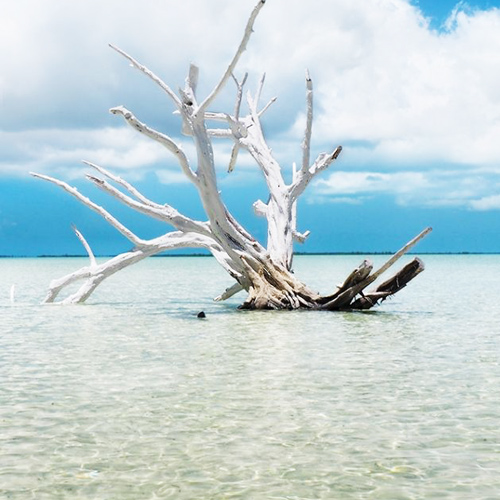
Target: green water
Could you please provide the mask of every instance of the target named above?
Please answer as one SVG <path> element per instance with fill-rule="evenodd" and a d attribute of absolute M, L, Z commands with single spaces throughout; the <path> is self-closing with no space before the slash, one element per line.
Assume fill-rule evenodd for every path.
<path fill-rule="evenodd" d="M 113 277 L 83 306 L 40 306 L 48 281 L 85 263 L 77 259 L 0 259 L 0 498 L 13 499 L 389 499 L 497 499 L 500 493 L 500 256 L 426 256 L 427 269 L 412 285 L 372 313 L 244 312 L 235 309 L 242 296 L 220 305 L 210 300 L 230 283 L 211 258 L 155 258 Z M 306 256 L 296 258 L 296 273 L 319 291 L 330 291 L 361 258 L 352 256 Z M 10 285 L 16 284 L 14 304 L 9 300 Z M 195 318 L 200 309 L 207 313 L 205 321 Z"/>

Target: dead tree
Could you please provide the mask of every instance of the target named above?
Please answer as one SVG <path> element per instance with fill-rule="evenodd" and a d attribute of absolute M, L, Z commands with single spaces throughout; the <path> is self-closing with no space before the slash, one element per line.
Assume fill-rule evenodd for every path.
<path fill-rule="evenodd" d="M 313 115 L 313 87 L 311 77 L 306 72 L 306 97 L 307 117 L 302 149 L 302 158 L 298 168 L 294 166 L 292 183 L 286 184 L 281 168 L 267 144 L 261 123 L 261 118 L 275 99 L 261 106 L 260 98 L 264 81 L 262 77 L 256 92 L 246 94 L 246 108 L 242 106 L 246 76 L 239 82 L 234 76 L 234 71 L 252 33 L 255 21 L 266 0 L 260 0 L 249 17 L 241 43 L 221 79 L 209 94 L 201 99 L 197 96 L 198 68 L 192 64 L 184 87 L 177 94 L 155 74 L 119 48 L 110 46 L 162 89 L 171 101 L 180 119 L 182 132 L 190 137 L 195 147 L 197 157 L 189 159 L 179 144 L 166 134 L 150 127 L 123 106 L 112 108 L 109 112 L 119 116 L 140 133 L 160 143 L 173 155 L 182 171 L 197 190 L 207 217 L 205 221 L 192 220 L 167 204 L 159 204 L 147 198 L 128 182 L 97 165 L 84 162 L 96 172 L 86 178 L 97 187 L 132 209 L 169 224 L 174 230 L 154 239 L 142 239 L 104 209 L 63 181 L 36 173 L 32 175 L 58 185 L 101 216 L 133 244 L 133 249 L 98 265 L 89 244 L 75 227 L 75 232 L 89 255 L 89 265 L 52 282 L 44 302 L 75 303 L 84 302 L 101 282 L 118 271 L 147 257 L 172 249 L 193 247 L 207 249 L 235 282 L 215 300 L 224 300 L 243 290 L 249 294 L 241 307 L 247 309 L 300 309 L 345 310 L 370 308 L 397 292 L 424 269 L 422 261 L 415 259 L 394 276 L 373 291 L 363 293 L 366 288 L 431 230 L 426 229 L 406 245 L 375 272 L 370 261 L 365 261 L 330 295 L 320 296 L 297 279 L 291 271 L 294 240 L 303 244 L 309 233 L 298 233 L 296 226 L 296 202 L 308 184 L 336 160 L 342 149 L 340 145 L 328 153 L 321 153 L 312 163 L 310 156 Z M 228 172 L 234 170 L 240 149 L 248 151 L 263 175 L 269 192 L 268 203 L 259 200 L 254 203 L 255 214 L 267 218 L 267 246 L 263 246 L 236 221 L 225 205 L 218 190 L 213 147 L 213 139 L 226 139 L 233 143 Z M 231 78 L 237 89 L 233 112 L 214 112 L 210 106 Z M 58 299 L 59 293 L 67 286 L 78 281 L 84 282 L 76 292 L 62 299 Z M 220 128 L 210 127 L 214 123 L 220 124 Z"/>

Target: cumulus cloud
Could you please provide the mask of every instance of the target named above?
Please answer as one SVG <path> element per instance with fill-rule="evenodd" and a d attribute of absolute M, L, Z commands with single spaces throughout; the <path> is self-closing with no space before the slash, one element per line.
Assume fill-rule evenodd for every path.
<path fill-rule="evenodd" d="M 314 200 L 317 196 L 322 202 L 345 203 L 352 204 L 361 202 L 378 194 L 394 196 L 400 204 L 407 204 L 415 195 L 429 189 L 429 180 L 423 173 L 415 172 L 388 173 L 357 171 L 359 172 L 337 171 L 327 178 L 316 181 L 313 194 L 309 194 L 309 201 Z"/>
<path fill-rule="evenodd" d="M 321 194 L 327 193 L 337 195 L 383 192 L 409 192 L 416 188 L 424 188 L 427 183 L 426 179 L 422 173 L 398 173 L 390 174 L 374 172 L 343 172 L 339 171 L 334 173 L 326 180 L 320 180 L 316 183 L 317 191 Z"/>
<path fill-rule="evenodd" d="M 2 152 L 0 159 L 0 168 L 3 173 L 16 176 L 23 175 L 30 171 L 37 171 L 43 173 L 64 173 L 66 177 L 73 177 L 72 170 L 81 169 L 81 161 L 85 160 L 120 171 L 128 171 L 127 176 L 131 173 L 137 177 L 137 172 L 163 163 L 168 169 L 170 154 L 159 144 L 137 135 L 132 129 L 126 128 L 84 129 L 49 129 L 9 132 L 0 132 L 0 148 Z"/>
<path fill-rule="evenodd" d="M 449 31 L 439 32 L 431 30 L 417 10 L 403 1 L 363 2 L 364 8 L 356 0 L 329 20 L 330 29 L 311 34 L 322 51 L 312 60 L 320 109 L 315 125 L 317 141 L 369 141 L 372 147 L 357 149 L 357 162 L 383 162 L 414 165 L 420 162 L 444 162 L 469 165 L 498 164 L 500 157 L 500 94 L 497 83 L 500 79 L 500 10 L 464 12 L 456 11 L 453 15 L 454 21 Z M 294 128 L 298 135 L 303 128 L 300 124 Z"/>
<path fill-rule="evenodd" d="M 255 27 L 255 32 L 237 72 L 250 71 L 249 85 L 254 87 L 261 73 L 267 71 L 264 99 L 277 95 L 279 99 L 266 115 L 265 126 L 277 158 L 287 167 L 300 159 L 300 146 L 304 125 L 304 69 L 309 67 L 315 86 L 314 154 L 331 149 L 340 143 L 346 146 L 342 159 L 343 179 L 338 171 L 312 186 L 311 199 L 322 197 L 358 201 L 364 196 L 391 192 L 402 203 L 462 204 L 478 210 L 495 208 L 495 186 L 483 169 L 500 168 L 500 10 L 454 9 L 442 31 L 433 30 L 419 9 L 407 0 L 314 0 L 274 0 L 267 3 Z M 64 4 L 57 0 L 6 2 L 0 20 L 0 114 L 2 150 L 0 169 L 5 174 L 38 168 L 45 171 L 69 168 L 83 157 L 107 167 L 128 168 L 136 172 L 154 169 L 165 159 L 163 151 L 124 128 L 106 113 L 109 107 L 123 103 L 150 124 L 177 135 L 177 118 L 171 115 L 172 106 L 161 92 L 107 47 L 108 41 L 120 46 L 152 68 L 174 88 L 183 83 L 189 61 L 201 66 L 200 93 L 210 91 L 230 59 L 255 0 L 218 0 L 217 7 L 205 0 L 175 2 L 120 0 L 73 0 Z M 228 161 L 229 145 L 217 145 L 221 165 Z M 166 182 L 181 178 L 168 169 L 160 178 Z M 217 105 L 233 107 L 229 97 L 223 97 Z M 242 157 L 242 169 L 249 168 L 249 157 Z"/>
<path fill-rule="evenodd" d="M 359 171 L 355 172 L 339 171 L 315 182 L 314 189 L 308 196 L 309 203 L 319 202 L 324 203 L 361 203 L 365 200 L 380 195 L 391 197 L 398 204 L 402 206 L 437 207 L 464 207 L 475 210 L 490 210 L 500 208 L 498 204 L 499 196 L 491 193 L 500 192 L 500 172 L 481 173 L 470 169 L 450 170 L 429 170 L 417 172 L 373 172 Z"/>
<path fill-rule="evenodd" d="M 500 195 L 493 195 L 491 196 L 484 197 L 477 200 L 472 200 L 470 203 L 471 208 L 475 210 L 481 211 L 496 210 L 500 210 Z"/>

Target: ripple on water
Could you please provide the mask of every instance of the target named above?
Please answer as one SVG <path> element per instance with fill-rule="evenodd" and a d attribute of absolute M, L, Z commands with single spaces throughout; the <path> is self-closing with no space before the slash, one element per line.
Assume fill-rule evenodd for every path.
<path fill-rule="evenodd" d="M 429 257 L 426 273 L 399 296 L 373 313 L 249 313 L 236 310 L 237 299 L 221 306 L 209 300 L 228 284 L 209 259 L 156 259 L 107 284 L 91 305 L 76 307 L 42 307 L 36 304 L 47 278 L 59 275 L 59 261 L 43 260 L 43 268 L 12 265 L 0 262 L 8 283 L 16 281 L 22 304 L 1 303 L 0 383 L 0 498 L 147 499 L 161 498 L 402 499 L 424 498 L 479 499 L 495 498 L 500 490 L 500 456 L 498 424 L 500 417 L 500 345 L 498 333 L 499 256 L 470 258 Z M 329 287 L 337 265 L 352 267 L 340 256 L 297 258 L 297 272 L 317 281 L 318 289 Z M 491 292 L 472 304 L 459 290 L 473 286 L 476 275 L 483 275 Z M 195 281 L 202 267 L 208 282 Z M 202 322 L 195 317 L 201 309 L 208 315 Z M 33 285 L 23 291 L 23 279 Z M 184 285 L 197 282 L 196 290 Z"/>

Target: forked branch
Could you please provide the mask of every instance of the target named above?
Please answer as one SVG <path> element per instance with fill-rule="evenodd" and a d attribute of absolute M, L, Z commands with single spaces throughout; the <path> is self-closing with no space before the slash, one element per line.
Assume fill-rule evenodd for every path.
<path fill-rule="evenodd" d="M 192 183 L 196 185 L 198 181 L 197 175 L 191 168 L 187 157 L 180 146 L 168 136 L 149 127 L 137 119 L 134 114 L 122 106 L 118 106 L 109 110 L 113 115 L 121 115 L 127 123 L 137 131 L 158 142 L 168 149 L 172 153 L 176 156 L 184 173 Z"/>
<path fill-rule="evenodd" d="M 191 163 L 179 144 L 169 136 L 148 126 L 123 106 L 113 107 L 110 112 L 121 117 L 135 130 L 164 146 L 175 157 L 187 179 L 196 187 L 207 218 L 206 222 L 190 219 L 168 204 L 161 205 L 149 199 L 131 184 L 101 167 L 87 162 L 98 174 L 86 176 L 90 182 L 131 209 L 171 225 L 176 230 L 149 240 L 141 239 L 107 211 L 66 183 L 45 175 L 33 174 L 60 187 L 101 216 L 133 244 L 134 248 L 103 263 L 98 263 L 87 241 L 79 231 L 74 230 L 89 256 L 90 264 L 51 283 L 46 302 L 54 302 L 65 287 L 76 282 L 82 283 L 78 291 L 59 301 L 63 303 L 84 302 L 103 280 L 120 270 L 149 256 L 174 248 L 198 247 L 208 250 L 234 281 L 216 300 L 224 300 L 245 289 L 249 294 L 242 309 L 308 309 L 345 310 L 369 308 L 405 287 L 407 283 L 423 270 L 423 264 L 417 258 L 374 290 L 365 294 L 364 290 L 429 232 L 430 227 L 412 240 L 373 273 L 370 261 L 364 261 L 332 295 L 321 296 L 299 281 L 292 271 L 293 241 L 304 242 L 310 232 L 297 232 L 297 200 L 312 179 L 330 166 L 338 157 L 342 149 L 340 145 L 329 153 L 320 153 L 311 165 L 313 110 L 313 85 L 310 75 L 306 71 L 306 121 L 299 169 L 294 163 L 291 183 L 286 183 L 282 168 L 266 141 L 261 120 L 263 115 L 275 99 L 271 99 L 263 108 L 260 104 L 265 78 L 261 77 L 255 94 L 247 93 L 248 113 L 242 112 L 242 98 L 247 75 L 239 82 L 234 76 L 235 68 L 245 49 L 252 33 L 256 19 L 266 0 L 259 0 L 249 17 L 240 44 L 222 76 L 205 99 L 198 100 L 197 93 L 199 70 L 191 64 L 184 88 L 179 88 L 177 94 L 158 76 L 121 49 L 110 46 L 163 90 L 172 101 L 181 121 L 181 130 L 192 142 L 197 155 Z M 216 158 L 212 143 L 213 137 L 232 140 L 232 149 L 228 167 L 229 173 L 235 168 L 240 149 L 244 148 L 250 153 L 265 178 L 269 196 L 266 203 L 259 200 L 254 205 L 255 213 L 267 219 L 267 248 L 255 239 L 231 214 L 223 202 L 217 180 Z M 236 99 L 232 113 L 209 109 L 231 76 L 236 84 Z M 219 129 L 208 126 L 212 122 L 221 124 Z"/>
<path fill-rule="evenodd" d="M 219 93 L 233 73 L 238 62 L 241 56 L 246 49 L 247 44 L 252 34 L 255 21 L 261 9 L 265 5 L 265 0 L 260 0 L 253 10 L 247 22 L 243 37 L 234 56 L 218 84 L 202 103 L 199 108 L 200 113 L 205 112 Z"/>

